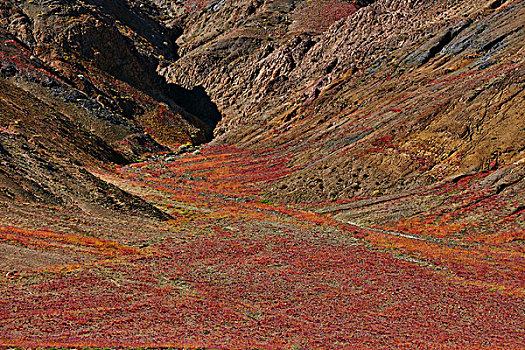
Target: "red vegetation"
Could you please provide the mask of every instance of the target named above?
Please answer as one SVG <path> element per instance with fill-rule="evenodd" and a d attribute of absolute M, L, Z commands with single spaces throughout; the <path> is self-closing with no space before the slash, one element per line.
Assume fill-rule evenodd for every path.
<path fill-rule="evenodd" d="M 319 0 L 317 1 L 308 1 L 305 7 L 299 11 L 298 18 L 301 26 L 315 32 L 321 32 L 327 29 L 335 22 L 350 15 L 358 10 L 353 2 L 341 0 Z"/>
<path fill-rule="evenodd" d="M 170 212 L 176 218 L 165 225 L 167 236 L 163 233 L 146 248 L 132 248 L 101 239 L 59 234 L 44 230 L 23 230 L 11 227 L 2 228 L 0 237 L 13 243 L 47 249 L 63 244 L 89 249 L 104 259 L 55 270 L 23 271 L 2 280 L 0 308 L 1 345 L 20 344 L 30 346 L 164 346 L 227 348 L 371 348 L 386 347 L 487 349 L 496 347 L 519 348 L 523 342 L 523 288 L 512 281 L 523 281 L 519 267 L 524 257 L 494 245 L 450 246 L 445 233 L 461 230 L 465 225 L 440 223 L 441 232 L 433 227 L 432 221 L 406 220 L 389 229 L 425 238 L 418 240 L 339 223 L 328 217 L 265 201 L 261 191 L 263 184 L 293 171 L 285 166 L 286 160 L 269 151 L 261 152 L 244 151 L 229 147 L 209 147 L 200 155 L 182 157 L 172 162 L 145 162 L 118 169 L 117 174 L 99 173 L 107 180 L 125 187 Z M 497 267 L 505 261 L 505 271 Z M 456 186 L 469 186 L 461 180 Z M 452 190 L 442 187 L 435 191 Z"/>
<path fill-rule="evenodd" d="M 135 254 L 140 252 L 136 249 L 125 246 L 116 242 L 97 238 L 69 234 L 57 233 L 47 230 L 29 230 L 11 227 L 0 226 L 0 242 L 9 242 L 10 244 L 21 245 L 27 247 L 36 248 L 45 250 L 64 249 L 70 250 L 71 249 L 86 252 L 87 248 L 90 254 L 100 255 L 105 257 Z"/>
<path fill-rule="evenodd" d="M 185 9 L 188 13 L 192 13 L 201 10 L 206 7 L 210 4 L 210 0 L 183 0 L 183 5 Z"/>

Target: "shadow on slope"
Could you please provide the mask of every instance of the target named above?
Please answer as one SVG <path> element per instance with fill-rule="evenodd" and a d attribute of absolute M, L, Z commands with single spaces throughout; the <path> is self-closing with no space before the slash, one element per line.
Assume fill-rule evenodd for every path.
<path fill-rule="evenodd" d="M 175 84 L 168 84 L 171 97 L 176 104 L 188 112 L 198 117 L 206 126 L 205 130 L 206 140 L 209 141 L 213 138 L 213 132 L 215 128 L 221 120 L 222 116 L 216 104 L 212 101 L 210 97 L 202 86 L 197 86 L 190 90 Z"/>

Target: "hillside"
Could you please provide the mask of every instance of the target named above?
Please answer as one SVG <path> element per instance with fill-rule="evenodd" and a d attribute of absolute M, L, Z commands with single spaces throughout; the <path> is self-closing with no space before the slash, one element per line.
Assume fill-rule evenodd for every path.
<path fill-rule="evenodd" d="M 523 56 L 524 12 L 522 2 L 378 1 L 343 19 L 318 36 L 307 35 L 308 27 L 290 26 L 303 34 L 276 44 L 272 39 L 240 57 L 222 56 L 219 48 L 231 46 L 232 35 L 240 29 L 230 30 L 190 51 L 174 64 L 161 71 L 170 81 L 187 86 L 203 85 L 223 113 L 214 143 L 224 143 L 255 149 L 270 149 L 285 157 L 292 173 L 267 186 L 268 197 L 274 200 L 309 204 L 322 202 L 320 211 L 335 213 L 341 220 L 395 226 L 401 221 L 417 219 L 442 224 L 455 223 L 469 231 L 505 232 L 510 235 L 523 233 L 523 168 L 525 139 L 523 114 L 524 84 Z M 460 205 L 461 213 L 452 214 L 456 209 L 455 200 L 445 192 L 436 197 L 418 195 L 442 186 L 451 187 L 461 179 L 475 177 L 465 189 L 473 199 Z M 494 172 L 488 180 L 479 182 L 476 178 L 482 179 Z M 252 40 L 265 40 L 253 34 Z M 487 211 L 492 213 L 488 216 L 479 215 Z"/>
<path fill-rule="evenodd" d="M 519 349 L 525 347 L 525 74 L 524 63 L 525 5 L 523 1 L 376 0 L 152 0 L 5 0 L 0 6 L 0 347 L 123 347 L 312 349 L 316 348 Z"/>

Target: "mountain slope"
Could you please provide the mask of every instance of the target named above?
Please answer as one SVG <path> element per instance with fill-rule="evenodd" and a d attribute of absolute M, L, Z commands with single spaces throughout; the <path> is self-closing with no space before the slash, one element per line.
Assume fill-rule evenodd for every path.
<path fill-rule="evenodd" d="M 2 141 L 2 190 L 4 200 L 71 205 L 78 200 L 100 204 L 114 209 L 135 211 L 161 218 L 169 217 L 144 202 L 104 183 L 89 173 L 86 169 L 126 164 L 147 154 L 170 151 L 169 147 L 187 143 L 199 144 L 210 138 L 214 125 L 221 115 L 203 91 L 185 89 L 165 82 L 156 72 L 160 57 L 176 58 L 176 49 L 172 41 L 174 34 L 152 19 L 147 11 L 137 12 L 124 1 L 91 1 L 71 3 L 67 1 L 5 1 L 0 4 L 0 72 L 2 95 L 0 134 Z M 206 113 L 201 120 L 191 112 L 198 111 L 189 103 L 198 103 Z M 175 102 L 188 106 L 190 112 Z"/>
<path fill-rule="evenodd" d="M 236 31 L 227 32 L 185 54 L 173 65 L 162 70 L 168 80 L 188 86 L 204 85 L 225 116 L 216 130 L 217 141 L 259 149 L 272 149 L 289 157 L 288 166 L 295 171 L 268 187 L 269 196 L 277 200 L 308 203 L 320 200 L 330 207 L 330 201 L 367 201 L 370 196 L 387 195 L 384 201 L 425 191 L 425 187 L 456 181 L 461 177 L 488 173 L 500 168 L 499 174 L 512 174 L 495 187 L 493 182 L 485 182 L 471 191 L 498 191 L 494 195 L 518 196 L 518 203 L 523 201 L 523 162 L 525 154 L 523 40 L 524 2 L 377 1 L 339 21 L 318 36 L 305 31 L 302 36 L 276 43 L 269 42 L 239 57 L 221 56 L 219 48 L 229 42 Z M 376 217 L 373 211 L 359 212 L 350 217 L 369 223 L 382 221 L 382 214 Z M 403 207 L 394 218 L 410 217 L 423 211 Z M 520 205 L 508 204 L 496 217 L 503 218 L 519 209 Z M 523 230 L 523 219 L 520 213 L 513 224 Z M 507 230 L 503 226 L 490 226 L 492 230 Z"/>

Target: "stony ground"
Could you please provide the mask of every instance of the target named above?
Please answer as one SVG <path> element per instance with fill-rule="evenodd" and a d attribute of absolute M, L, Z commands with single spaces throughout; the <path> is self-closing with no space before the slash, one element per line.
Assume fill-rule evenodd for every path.
<path fill-rule="evenodd" d="M 272 203 L 265 199 L 265 182 L 286 175 L 290 170 L 283 159 L 269 151 L 260 152 L 209 146 L 196 155 L 170 156 L 112 169 L 91 169 L 98 177 L 144 199 L 170 215 L 171 219 L 162 221 L 106 211 L 86 203 L 57 207 L 18 202 L 0 209 L 0 249 L 7 262 L 1 265 L 0 344 L 31 346 L 156 346 L 222 348 L 368 348 L 467 349 L 522 348 L 525 344 L 525 311 L 523 281 L 524 251 L 498 243 L 475 243 L 435 235 L 428 230 L 423 237 L 413 232 L 374 229 L 342 223 L 327 216 L 282 203 Z M 330 207 L 320 204 L 321 211 Z"/>

